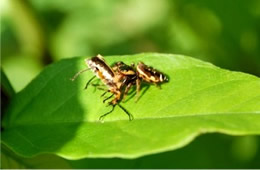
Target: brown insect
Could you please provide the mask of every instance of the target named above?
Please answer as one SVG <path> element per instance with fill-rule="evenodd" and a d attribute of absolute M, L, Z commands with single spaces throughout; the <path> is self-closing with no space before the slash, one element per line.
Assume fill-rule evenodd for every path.
<path fill-rule="evenodd" d="M 124 92 L 124 99 L 130 88 L 134 85 L 136 85 L 137 96 L 136 101 L 137 101 L 139 97 L 139 93 L 141 88 L 141 82 L 143 81 L 148 83 L 153 84 L 159 87 L 160 87 L 159 84 L 161 83 L 168 82 L 168 78 L 162 73 L 155 69 L 151 67 L 146 65 L 142 62 L 140 62 L 138 63 L 136 69 L 134 64 L 130 65 L 132 66 L 129 66 L 124 63 L 120 61 L 121 62 L 116 63 L 114 67 L 112 67 L 114 71 L 118 74 L 123 76 L 125 81 L 122 87 L 126 86 Z"/>
<path fill-rule="evenodd" d="M 112 69 L 113 69 L 117 76 L 116 82 L 117 81 L 118 81 L 122 83 L 120 87 L 120 91 L 122 92 L 123 95 L 122 98 L 123 100 L 126 96 L 131 87 L 136 83 L 137 77 L 135 69 L 133 64 L 130 66 L 127 65 L 121 61 L 119 62 L 118 62 L 114 65 L 113 65 Z"/>
<path fill-rule="evenodd" d="M 107 65 L 104 59 L 101 55 L 97 55 L 97 56 L 85 60 L 86 63 L 89 68 L 83 70 L 77 73 L 71 80 L 73 81 L 82 73 L 90 69 L 94 72 L 95 76 L 92 77 L 87 83 L 85 87 L 86 90 L 91 81 L 95 79 L 97 77 L 106 85 L 108 89 L 103 89 L 99 87 L 99 89 L 105 90 L 105 93 L 102 94 L 103 97 L 107 92 L 111 92 L 113 94 L 107 98 L 102 102 L 104 102 L 111 98 L 115 95 L 114 99 L 107 104 L 112 105 L 112 110 L 106 113 L 99 118 L 99 120 L 103 120 L 104 117 L 109 114 L 113 111 L 116 105 L 117 105 L 129 116 L 129 120 L 133 120 L 133 116 L 123 107 L 118 103 L 121 99 L 122 94 L 121 91 L 121 87 L 125 81 L 124 80 L 125 77 L 115 73 L 111 68 L 111 67 Z"/>
<path fill-rule="evenodd" d="M 137 71 L 138 77 L 144 81 L 149 82 L 147 83 L 152 83 L 156 85 L 160 84 L 158 83 L 168 82 L 168 78 L 162 73 L 155 69 L 149 66 L 148 66 L 141 62 L 139 62 L 137 66 Z"/>
<path fill-rule="evenodd" d="M 102 81 L 104 85 L 106 85 L 107 89 L 103 89 L 98 86 L 99 89 L 106 90 L 102 95 L 103 96 L 108 92 L 112 92 L 112 95 L 106 98 L 103 102 L 111 98 L 115 95 L 114 99 L 108 103 L 112 106 L 112 110 L 100 116 L 99 120 L 103 120 L 105 116 L 111 113 L 114 109 L 117 104 L 129 117 L 129 120 L 133 120 L 133 116 L 123 107 L 119 104 L 121 100 L 125 98 L 133 85 L 136 85 L 137 99 L 139 98 L 139 94 L 141 87 L 141 83 L 142 81 L 153 84 L 157 86 L 161 83 L 169 81 L 168 79 L 164 74 L 153 68 L 148 66 L 141 62 L 139 62 L 135 68 L 134 64 L 130 65 L 130 66 L 126 64 L 121 61 L 116 63 L 111 67 L 107 65 L 104 59 L 100 54 L 90 59 L 86 59 L 85 61 L 89 68 L 83 70 L 77 73 L 71 80 L 75 80 L 77 76 L 87 70 L 91 70 L 96 74 L 86 83 L 85 90 L 92 80 L 97 77 Z"/>

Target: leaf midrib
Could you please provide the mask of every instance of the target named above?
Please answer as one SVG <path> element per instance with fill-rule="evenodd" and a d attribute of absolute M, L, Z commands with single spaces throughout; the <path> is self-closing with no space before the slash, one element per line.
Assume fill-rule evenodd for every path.
<path fill-rule="evenodd" d="M 180 101 L 187 98 L 192 96 L 200 92 L 204 91 L 213 87 L 214 87 L 225 84 L 238 81 L 246 81 L 248 80 L 240 79 L 236 79 L 238 80 L 233 80 L 223 81 L 223 82 L 211 85 L 198 90 L 194 91 L 193 92 L 186 95 L 180 98 L 175 101 L 174 101 L 160 109 L 155 113 L 158 113 L 163 110 L 172 105 L 174 105 Z M 252 82 L 254 81 L 256 80 L 252 80 Z M 256 97 L 258 96 L 253 96 Z"/>
<path fill-rule="evenodd" d="M 223 85 L 223 84 L 232 82 L 237 81 L 247 81 L 243 79 L 238 79 L 236 80 L 230 80 L 215 84 L 211 85 L 201 89 L 197 90 L 192 93 L 182 97 L 182 98 L 179 99 L 166 106 L 161 109 L 160 109 L 156 112 L 158 113 L 162 110 L 164 110 L 168 106 L 178 102 L 179 101 L 195 94 L 195 93 L 203 91 L 209 88 L 211 88 L 219 85 Z M 58 124 L 75 123 L 80 123 L 80 121 L 75 121 L 59 122 L 51 122 L 47 123 L 43 121 L 35 123 L 33 124 L 37 125 L 43 125 L 43 122 L 47 125 L 54 124 Z M 72 95 L 63 102 L 50 113 L 54 113 L 57 110 L 77 94 L 77 91 L 73 92 L 75 93 L 71 93 Z M 171 118 L 175 117 L 186 116 L 186 115 L 186 114 L 184 115 L 166 116 L 164 117 L 167 118 Z M 213 115 L 211 114 L 197 113 L 199 114 L 193 114 L 194 116 L 207 115 Z M 24 125 L 28 125 L 28 122 L 21 123 L 19 123 L 18 126 Z M 144 118 L 147 119 L 152 119 L 165 118 L 163 117 L 158 117 L 154 118 L 150 117 L 152 118 Z M 224 112 L 227 113 L 233 113 L 231 114 L 240 113 L 238 112 Z M 85 121 L 88 122 L 92 123 L 95 121 Z M 216 114 L 220 114 L 223 112 L 218 112 L 220 113 L 213 113 Z M 10 125 L 14 127 L 16 126 L 14 125 Z M 189 114 L 187 114 L 189 116 L 192 116 Z M 108 121 L 111 122 L 115 122 L 113 121 Z M 36 97 L 38 95 L 37 93 Z M 51 80 L 50 78 L 49 81 Z M 254 81 L 256 80 L 251 80 Z M 256 97 L 258 96 L 253 96 Z M 23 109 L 22 112 L 24 109 L 23 107 Z M 247 113 L 249 112 L 244 112 Z M 114 120 L 117 121 L 119 120 Z M 33 101 L 32 99 L 31 101 Z M 32 123 L 31 125 L 33 125 Z"/>
<path fill-rule="evenodd" d="M 168 106 L 178 102 L 179 101 L 183 99 L 193 95 L 198 92 L 203 91 L 206 89 L 216 86 L 236 81 L 249 81 L 245 79 L 236 79 L 234 80 L 230 80 L 215 84 L 211 85 L 201 89 L 195 91 L 179 99 L 168 105 L 157 111 L 157 113 L 164 109 Z M 25 110 L 27 105 L 31 103 L 41 92 L 46 86 L 47 85 L 49 81 L 51 81 L 54 77 L 65 69 L 72 66 L 74 64 L 71 64 L 64 67 L 57 72 L 54 72 L 57 74 L 52 74 L 52 75 L 45 83 L 42 87 L 22 108 L 18 113 L 17 115 L 18 115 Z M 55 124 L 78 123 L 82 123 L 79 121 L 74 121 L 58 122 L 60 121 L 54 122 L 48 122 L 48 123 L 41 121 L 30 125 L 41 125 L 47 124 L 45 125 Z M 222 114 L 222 112 L 221 113 L 217 113 L 209 114 L 201 113 L 190 115 L 192 114 L 181 115 L 166 116 L 165 118 L 172 118 L 184 116 L 198 116 L 205 115 Z M 73 92 L 72 95 L 63 102 L 50 113 L 54 113 L 57 110 L 63 105 L 67 102 L 78 93 L 77 92 L 76 90 L 74 94 Z M 18 123 L 18 126 L 24 125 L 22 126 L 25 126 L 29 124 L 26 122 L 21 122 L 23 123 Z M 165 117 L 150 117 L 152 118 L 143 118 L 144 119 L 154 119 L 163 118 Z M 210 69 L 211 69 L 211 64 L 207 65 L 203 65 L 203 67 Z M 14 128 L 12 127 L 16 127 L 16 125 L 14 123 L 7 127 L 9 127 Z M 233 114 L 238 113 L 240 112 L 233 112 L 235 113 L 229 112 L 225 112 L 225 114 L 231 113 Z M 173 58 L 167 55 L 166 55 L 168 58 L 172 60 Z M 111 120 L 113 121 L 108 121 L 110 122 L 119 121 L 117 120 Z M 88 122 L 92 123 L 95 121 L 85 121 Z M 199 67 L 199 65 L 195 65 L 195 67 Z M 141 58 L 144 58 L 142 55 Z M 247 112 L 242 112 L 245 113 L 249 113 Z M 252 80 L 250 81 L 254 81 L 256 80 Z M 181 59 L 183 59 L 182 56 Z M 138 120 L 142 120 L 142 118 L 141 119 Z"/>
<path fill-rule="evenodd" d="M 260 117 L 260 111 L 255 112 L 251 112 L 251 111 L 249 112 L 220 112 L 208 113 L 190 114 L 177 115 L 171 116 L 155 117 L 151 117 L 137 118 L 132 121 L 136 121 L 149 120 L 168 119 L 171 119 L 187 117 L 193 117 L 214 116 L 218 116 L 237 115 L 255 115 L 259 114 Z M 22 126 L 32 126 L 43 125 L 62 124 L 74 124 L 81 123 L 79 124 L 86 123 L 98 123 L 103 124 L 97 120 L 98 121 L 65 121 L 49 122 L 47 123 L 43 121 L 35 123 L 28 124 L 28 122 L 24 122 L 21 124 L 16 125 L 18 126 L 12 126 L 10 129 L 16 128 Z M 113 120 L 105 121 L 105 123 L 119 122 L 122 121 L 130 121 L 126 119 L 124 120 Z M 7 130 L 8 128 L 4 129 Z"/>

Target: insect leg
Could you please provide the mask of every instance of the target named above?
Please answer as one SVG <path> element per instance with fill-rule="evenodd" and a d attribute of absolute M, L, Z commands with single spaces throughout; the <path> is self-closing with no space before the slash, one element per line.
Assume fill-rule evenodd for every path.
<path fill-rule="evenodd" d="M 134 119 L 133 115 L 129 112 L 122 106 L 120 104 L 116 104 L 128 115 L 129 119 L 129 121 L 132 121 Z"/>
<path fill-rule="evenodd" d="M 112 94 L 112 95 L 103 100 L 103 103 L 105 103 L 105 101 L 106 101 L 111 98 L 112 98 L 114 94 Z"/>
<path fill-rule="evenodd" d="M 87 83 L 84 89 L 87 89 L 88 86 L 92 80 L 96 78 L 96 76 L 93 76 Z"/>
<path fill-rule="evenodd" d="M 99 120 L 102 121 L 104 120 L 104 117 L 113 112 L 116 105 L 117 105 L 128 115 L 129 119 L 129 121 L 132 121 L 134 119 L 133 115 L 129 112 L 122 106 L 119 104 L 113 105 L 112 103 L 112 109 L 108 112 L 104 114 L 101 116 L 100 116 Z"/>
<path fill-rule="evenodd" d="M 84 69 L 75 74 L 71 79 L 71 81 L 73 81 L 82 73 L 90 69 L 91 68 L 87 68 L 85 69 Z"/>
<path fill-rule="evenodd" d="M 157 88 L 161 89 L 161 88 L 160 84 L 154 83 L 154 84 Z"/>
<path fill-rule="evenodd" d="M 132 86 L 133 84 L 134 83 L 129 83 L 125 89 L 123 99 L 124 100 L 128 93 L 128 92 Z"/>
<path fill-rule="evenodd" d="M 101 85 L 97 83 L 95 84 L 96 83 L 91 83 L 92 86 L 97 87 L 105 87 L 104 83 L 103 85 L 102 83 Z"/>
<path fill-rule="evenodd" d="M 103 122 L 104 117 L 111 113 L 112 112 L 113 112 L 114 109 L 116 105 L 112 105 L 112 107 L 111 111 L 108 112 L 104 114 L 101 116 L 100 115 L 99 121 Z"/>
<path fill-rule="evenodd" d="M 105 91 L 101 96 L 102 97 L 109 91 Z"/>
<path fill-rule="evenodd" d="M 107 91 L 107 89 L 105 85 L 95 84 L 91 84 L 91 85 L 100 90 L 101 90 L 109 92 L 110 91 Z"/>
<path fill-rule="evenodd" d="M 141 81 L 138 77 L 136 80 L 136 89 L 137 93 L 136 97 L 135 102 L 137 102 L 140 96 L 140 93 Z"/>
<path fill-rule="evenodd" d="M 105 88 L 101 86 L 102 87 L 97 87 L 97 89 L 109 92 L 111 91 L 107 90 L 107 88 Z"/>

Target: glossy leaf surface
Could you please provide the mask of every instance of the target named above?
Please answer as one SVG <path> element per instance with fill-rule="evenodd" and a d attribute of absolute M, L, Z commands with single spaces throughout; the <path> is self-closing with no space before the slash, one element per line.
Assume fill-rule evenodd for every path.
<path fill-rule="evenodd" d="M 83 90 L 87 81 L 93 76 L 93 72 L 86 72 L 73 82 L 69 80 L 74 74 L 85 67 L 84 57 L 63 60 L 47 67 L 44 71 L 23 90 L 15 96 L 3 120 L 4 130 L 2 134 L 2 141 L 14 151 L 25 156 L 30 156 L 42 153 L 54 153 L 68 159 L 76 159 L 88 157 L 113 157 L 132 158 L 179 148 L 187 144 L 200 134 L 205 133 L 219 132 L 232 135 L 241 135 L 260 134 L 260 78 L 242 73 L 228 71 L 215 66 L 186 56 L 148 53 L 126 56 L 115 56 L 105 57 L 107 63 L 111 64 L 116 61 L 123 61 L 128 64 L 141 61 L 167 74 L 171 80 L 167 83 L 163 84 L 160 89 L 152 85 L 143 84 L 140 99 L 135 103 L 135 88 L 131 90 L 127 100 L 121 104 L 136 118 L 130 122 L 127 115 L 117 106 L 114 112 L 106 117 L 104 124 L 98 121 L 99 117 L 111 109 L 102 103 L 100 96 L 103 92 L 90 85 L 87 90 Z"/>

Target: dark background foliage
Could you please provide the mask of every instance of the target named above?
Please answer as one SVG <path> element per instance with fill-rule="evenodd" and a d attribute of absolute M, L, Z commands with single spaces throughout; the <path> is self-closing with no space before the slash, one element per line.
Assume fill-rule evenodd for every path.
<path fill-rule="evenodd" d="M 76 56 L 92 56 L 99 53 L 103 55 L 112 55 L 131 54 L 143 52 L 153 52 L 182 54 L 208 61 L 220 67 L 231 70 L 240 71 L 260 76 L 260 38 L 260 0 L 254 0 L 198 0 L 194 1 L 188 0 L 129 0 L 123 1 L 117 0 L 103 1 L 99 0 L 95 1 L 77 0 L 73 1 L 61 0 L 50 1 L 42 0 L 0 0 L 1 12 L 1 66 L 5 72 L 16 92 L 22 89 L 48 64 L 64 58 Z M 174 151 L 145 157 L 134 160 L 110 159 L 87 159 L 75 161 L 57 160 L 76 168 L 87 167 L 103 167 L 156 168 L 255 168 L 260 166 L 256 160 L 260 160 L 259 143 L 259 137 L 250 136 L 242 137 L 233 137 L 221 135 L 206 135 L 200 137 L 187 147 Z M 23 159 L 8 153 L 8 149 L 4 149 L 2 155 L 11 160 L 9 164 L 17 164 L 16 160 Z M 54 159 L 48 156 L 23 160 L 33 167 L 38 165 L 31 163 L 39 160 L 50 161 Z"/>

